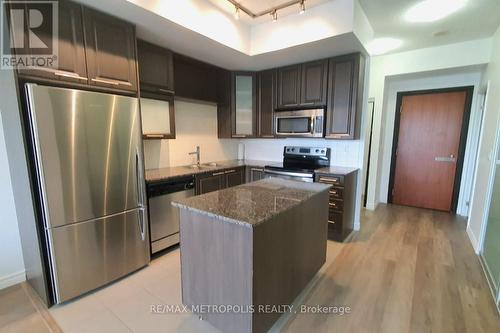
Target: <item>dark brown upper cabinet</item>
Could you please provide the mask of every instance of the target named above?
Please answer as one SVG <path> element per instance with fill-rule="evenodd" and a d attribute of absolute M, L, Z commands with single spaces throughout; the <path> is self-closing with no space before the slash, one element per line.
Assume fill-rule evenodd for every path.
<path fill-rule="evenodd" d="M 86 48 L 87 67 L 89 79 L 89 83 L 92 85 L 116 89 L 132 91 L 137 91 L 136 41 L 135 34 L 135 27 L 129 23 L 94 10 L 84 7 L 83 13 Z"/>
<path fill-rule="evenodd" d="M 257 73 L 257 87 L 258 95 L 257 118 L 257 136 L 263 138 L 274 138 L 273 115 L 276 102 L 276 70 L 271 70 L 262 71 Z"/>
<path fill-rule="evenodd" d="M 301 65 L 302 70 L 301 73 L 301 94 L 300 106 L 326 106 L 327 90 L 328 60 L 326 59 L 322 60 L 305 63 Z"/>
<path fill-rule="evenodd" d="M 231 89 L 232 93 L 231 108 L 232 134 L 232 138 L 255 137 L 256 135 L 256 127 L 257 123 L 256 110 L 256 76 L 255 72 L 233 72 Z"/>
<path fill-rule="evenodd" d="M 58 4 L 58 38 L 57 66 L 53 68 L 44 67 L 29 69 L 19 69 L 19 75 L 25 77 L 35 77 L 53 80 L 87 84 L 88 82 L 85 51 L 84 38 L 82 15 L 82 6 L 78 4 L 68 1 L 60 1 Z M 43 36 L 38 36 L 43 39 Z"/>
<path fill-rule="evenodd" d="M 203 101 L 217 103 L 219 98 L 217 81 L 220 70 L 218 67 L 178 54 L 174 54 L 173 60 L 174 66 L 175 88 L 175 93 L 176 97 L 181 97 L 186 99 Z"/>
<path fill-rule="evenodd" d="M 300 105 L 300 78 L 301 74 L 300 65 L 292 65 L 294 66 L 289 66 L 278 69 L 277 88 L 277 108 L 285 108 L 296 107 Z"/>
<path fill-rule="evenodd" d="M 139 71 L 140 89 L 142 91 L 154 92 L 159 93 L 174 94 L 174 78 L 173 57 L 173 53 L 169 50 L 138 39 L 137 43 Z"/>
<path fill-rule="evenodd" d="M 315 61 L 284 67 L 278 69 L 277 92 L 277 109 L 283 109 L 305 107 L 326 106 L 327 88 L 328 59 Z"/>
<path fill-rule="evenodd" d="M 338 139 L 359 139 L 361 118 L 364 78 L 364 57 L 358 53 L 332 58 L 329 62 L 329 81 L 327 105 L 327 119 L 325 133 L 325 138 Z"/>

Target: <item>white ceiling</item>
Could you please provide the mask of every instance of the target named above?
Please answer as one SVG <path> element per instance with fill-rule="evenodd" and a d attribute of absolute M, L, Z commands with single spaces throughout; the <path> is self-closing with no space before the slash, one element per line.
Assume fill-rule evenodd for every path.
<path fill-rule="evenodd" d="M 136 25 L 137 36 L 152 43 L 168 48 L 176 52 L 231 70 L 258 70 L 276 67 L 334 56 L 356 52 L 365 52 L 362 44 L 350 29 L 339 29 L 335 35 L 289 47 L 253 55 L 247 53 L 226 45 L 191 29 L 183 26 L 152 11 L 138 5 L 139 0 L 76 0 L 84 4 L 128 21 Z M 180 0 L 141 0 L 141 3 L 157 5 L 156 9 L 166 10 L 170 13 L 177 7 L 176 15 L 186 15 L 198 7 L 186 7 L 182 5 L 175 7 L 175 2 Z M 213 22 L 218 23 L 222 18 L 211 10 L 203 10 L 203 14 L 207 13 L 208 17 L 215 20 L 207 20 L 209 25 Z M 294 18 L 290 16 L 276 23 L 266 22 L 276 30 Z M 333 6 L 337 15 L 347 16 L 343 8 Z M 196 0 L 181 0 L 186 4 L 193 4 Z M 229 26 L 223 26 L 225 34 L 229 34 Z M 334 2 L 346 3 L 350 0 L 334 0 Z M 337 18 L 332 20 L 340 24 L 343 18 Z M 234 23 L 232 17 L 225 20 L 230 23 Z M 314 10 L 307 13 L 304 18 L 313 14 Z M 199 0 L 206 3 L 210 0 Z M 316 10 L 322 8 L 317 6 Z M 332 15 L 328 17 L 336 17 Z"/>
<path fill-rule="evenodd" d="M 226 0 L 76 0 L 82 3 L 135 23 L 139 37 L 177 52 L 229 69 L 256 70 L 354 52 L 366 50 L 360 41 L 361 37 L 360 30 L 353 34 L 353 26 L 365 15 L 360 15 L 352 22 L 352 0 L 306 0 L 306 14 L 299 15 L 296 7 L 280 14 L 277 23 L 271 23 L 270 17 L 261 18 L 259 22 L 248 18 L 246 23 L 243 14 L 238 22 L 232 16 L 234 9 Z M 466 7 L 448 17 L 434 23 L 409 23 L 404 21 L 403 16 L 405 11 L 420 0 L 354 0 L 359 2 L 367 16 L 370 33 L 373 27 L 376 37 L 391 37 L 403 39 L 404 44 L 391 52 L 396 52 L 458 42 L 491 36 L 500 23 L 500 0 L 468 0 Z M 252 52 L 253 42 L 265 45 L 266 41 L 278 38 L 292 40 L 293 36 L 299 43 L 282 46 L 279 50 Z M 241 0 L 243 4 L 256 11 L 271 7 L 284 0 Z M 306 23 L 323 24 L 329 29 L 322 29 L 317 25 L 311 25 L 316 28 L 308 31 Z M 309 37 L 321 36 L 317 39 L 310 38 L 296 39 L 301 33 Z M 217 28 L 214 36 L 206 33 L 213 27 Z M 433 36 L 433 32 L 446 31 L 438 36 Z"/>
<path fill-rule="evenodd" d="M 290 0 L 235 0 L 240 4 L 255 14 L 274 8 L 285 3 L 290 2 Z M 264 16 L 253 19 L 242 12 L 240 14 L 240 20 L 245 23 L 251 25 L 255 25 L 263 22 L 272 20 L 271 16 Z M 234 15 L 235 9 L 233 5 L 227 0 L 208 0 L 225 12 Z M 298 13 L 299 9 L 298 5 L 294 5 L 278 11 L 278 18 Z M 305 3 L 306 9 L 331 1 L 332 0 L 306 0 Z"/>
<path fill-rule="evenodd" d="M 375 37 L 390 37 L 402 39 L 403 45 L 392 52 L 397 52 L 440 45 L 488 37 L 492 36 L 500 24 L 500 0 L 468 0 L 465 7 L 445 18 L 436 22 L 418 23 L 409 23 L 404 20 L 403 15 L 408 9 L 420 1 L 416 0 L 359 0 L 362 7 L 374 31 Z"/>

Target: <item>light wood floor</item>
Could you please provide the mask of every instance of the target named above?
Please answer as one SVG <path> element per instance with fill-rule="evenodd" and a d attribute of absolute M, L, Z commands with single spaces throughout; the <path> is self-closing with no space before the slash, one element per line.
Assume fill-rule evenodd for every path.
<path fill-rule="evenodd" d="M 286 317 L 272 331 L 293 332 L 459 332 L 500 332 L 500 317 L 497 312 L 478 259 L 473 250 L 465 232 L 465 221 L 445 213 L 405 207 L 380 205 L 375 212 L 365 211 L 362 215 L 362 229 L 351 242 L 344 244 L 328 242 L 327 263 L 299 300 L 299 304 L 351 307 L 351 313 L 341 316 L 330 314 L 296 314 Z M 59 324 L 64 331 L 77 332 L 101 331 L 106 332 L 199 332 L 214 331 L 209 324 L 196 320 L 195 316 L 177 317 L 151 315 L 148 304 L 180 302 L 179 250 L 174 249 L 155 261 L 148 267 L 117 283 L 58 308 L 45 309 L 26 284 L 17 285 L 0 291 L 0 332 L 60 332 Z M 183 324 L 175 323 L 182 318 Z M 110 301 L 120 299 L 116 304 Z M 148 288 L 148 293 L 140 288 Z"/>
<path fill-rule="evenodd" d="M 363 212 L 362 231 L 349 243 L 344 245 L 337 256 L 307 297 L 304 304 L 339 305 L 349 306 L 352 310 L 351 314 L 342 316 L 330 315 L 309 315 L 299 314 L 284 327 L 286 332 L 454 332 L 500 332 L 500 320 L 478 258 L 475 254 L 465 231 L 465 220 L 446 213 L 406 207 L 381 205 L 375 212 Z"/>

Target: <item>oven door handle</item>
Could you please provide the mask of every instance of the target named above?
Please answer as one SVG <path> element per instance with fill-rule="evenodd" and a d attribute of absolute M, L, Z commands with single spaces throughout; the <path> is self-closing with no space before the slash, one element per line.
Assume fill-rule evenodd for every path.
<path fill-rule="evenodd" d="M 292 172 L 277 171 L 266 169 L 264 169 L 264 173 L 280 175 L 295 177 L 309 178 L 313 178 L 313 174 L 304 173 Z"/>
<path fill-rule="evenodd" d="M 310 134 L 313 135 L 315 130 L 315 116 L 311 116 L 310 130 Z"/>

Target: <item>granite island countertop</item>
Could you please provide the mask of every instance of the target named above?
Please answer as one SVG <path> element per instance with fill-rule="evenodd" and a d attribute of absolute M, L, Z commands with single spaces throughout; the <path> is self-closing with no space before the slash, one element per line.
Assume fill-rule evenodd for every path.
<path fill-rule="evenodd" d="M 269 178 L 241 185 L 177 201 L 171 204 L 182 209 L 192 210 L 210 216 L 220 218 L 226 221 L 251 227 L 258 225 L 275 216 L 311 198 L 317 194 L 329 190 L 330 185 L 315 183 L 300 182 L 276 178 Z"/>

